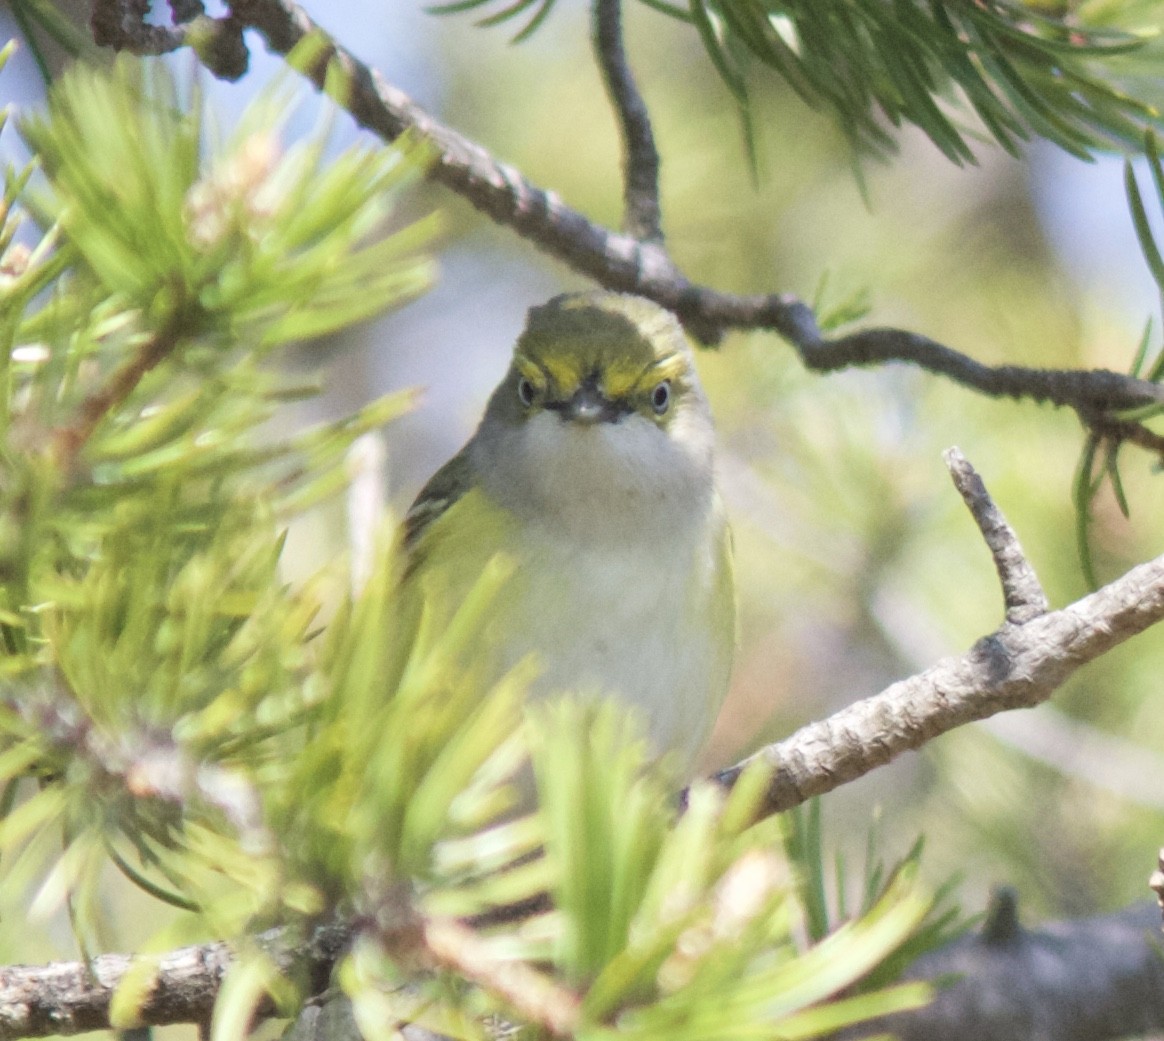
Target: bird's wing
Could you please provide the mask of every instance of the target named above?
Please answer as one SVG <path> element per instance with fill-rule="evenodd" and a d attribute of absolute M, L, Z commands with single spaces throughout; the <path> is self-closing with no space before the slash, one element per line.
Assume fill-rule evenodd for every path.
<path fill-rule="evenodd" d="M 468 491 L 471 483 L 471 471 L 466 446 L 439 469 L 423 488 L 409 509 L 403 521 L 403 543 L 406 553 L 411 555 L 417 547 L 424 532 Z"/>

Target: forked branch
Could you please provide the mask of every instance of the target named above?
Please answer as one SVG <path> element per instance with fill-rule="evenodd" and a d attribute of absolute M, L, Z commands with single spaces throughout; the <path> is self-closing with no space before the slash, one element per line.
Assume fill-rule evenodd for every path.
<path fill-rule="evenodd" d="M 1077 669 L 1164 619 L 1164 555 L 1136 567 L 1098 591 L 1058 611 L 1043 611 L 1041 590 L 1014 537 L 998 534 L 1005 522 L 983 487 L 972 490 L 974 514 L 992 517 L 991 547 L 1003 585 L 1008 617 L 995 632 L 978 640 L 964 655 L 943 659 L 928 669 L 794 733 L 717 775 L 719 782 L 732 786 L 746 765 L 758 758 L 768 763 L 771 773 L 764 814 L 777 813 L 837 788 L 959 726 L 1011 709 L 1032 707 L 1048 699 Z M 965 475 L 968 465 L 953 454 L 950 464 Z"/>

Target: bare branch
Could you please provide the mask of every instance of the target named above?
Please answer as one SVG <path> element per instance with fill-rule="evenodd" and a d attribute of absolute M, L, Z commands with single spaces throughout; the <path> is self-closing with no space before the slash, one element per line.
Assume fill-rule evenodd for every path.
<path fill-rule="evenodd" d="M 170 27 L 148 23 L 136 17 L 136 11 L 130 16 L 124 14 L 120 3 L 110 3 L 105 0 L 94 0 L 90 22 L 90 28 L 97 45 L 131 50 L 138 55 L 158 55 L 173 52 L 188 45 L 188 35 L 183 27 Z"/>
<path fill-rule="evenodd" d="M 240 79 L 248 67 L 249 57 L 242 35 L 242 27 L 233 17 L 213 18 L 205 16 L 201 0 L 171 0 L 170 6 L 175 25 L 167 26 L 150 23 L 146 19 L 152 5 L 147 0 L 93 0 L 90 27 L 96 44 L 141 55 L 162 55 L 192 45 L 197 46 L 200 59 L 215 76 L 230 80 Z"/>
<path fill-rule="evenodd" d="M 139 959 L 121 954 L 106 954 L 87 962 L 59 963 L 36 967 L 22 966 L 0 967 L 0 1040 L 73 1034 L 110 1027 L 110 1003 L 116 988 Z M 139 1022 L 151 1025 L 209 1022 L 222 980 L 233 959 L 232 947 L 223 941 L 180 949 L 150 960 L 154 981 L 139 1009 Z M 333 964 L 348 942 L 348 930 L 337 925 L 316 929 L 308 941 L 291 942 L 289 934 L 272 932 L 259 940 L 284 974 L 303 974 L 312 994 L 325 989 Z M 274 1007 L 268 1003 L 257 1010 L 260 1016 L 272 1016 Z"/>
<path fill-rule="evenodd" d="M 107 953 L 91 962 L 58 963 L 40 967 L 17 966 L 0 969 L 0 1038 L 9 1039 L 73 1034 L 110 1027 L 109 1008 L 112 995 L 133 964 L 132 957 Z M 175 951 L 158 960 L 156 982 L 151 994 L 140 1010 L 141 1021 L 159 1025 L 198 1022 L 210 1016 L 220 983 L 231 960 L 230 947 L 223 942 Z"/>
<path fill-rule="evenodd" d="M 956 487 L 963 498 L 980 530 L 993 558 L 1003 589 L 1007 622 L 1021 624 L 1047 611 L 1049 604 L 1035 571 L 1025 556 L 1016 534 L 988 493 L 982 479 L 957 447 L 945 451 L 944 457 Z"/>
<path fill-rule="evenodd" d="M 80 1033 L 109 1027 L 112 996 L 130 971 L 141 962 L 150 966 L 154 980 L 138 1010 L 138 1022 L 151 1026 L 209 1022 L 221 984 L 236 955 L 231 943 L 214 942 L 177 950 L 153 959 L 121 954 L 104 954 L 88 962 L 55 963 L 43 966 L 0 967 L 0 1041 Z M 408 919 L 379 934 L 387 941 L 394 957 L 423 969 L 446 968 L 501 998 L 527 1022 L 541 1027 L 550 1037 L 572 1037 L 579 1018 L 578 997 L 532 967 L 519 962 L 498 964 L 496 958 L 484 952 L 476 930 L 457 922 L 409 915 Z M 306 941 L 287 930 L 270 930 L 257 941 L 284 975 L 304 981 L 308 998 L 326 992 L 335 964 L 352 942 L 352 930 L 344 924 L 319 926 Z M 254 1012 L 257 1019 L 276 1015 L 274 1004 L 265 1000 Z"/>
<path fill-rule="evenodd" d="M 358 123 L 390 142 L 407 133 L 428 142 L 436 156 L 427 173 L 429 178 L 452 189 L 499 224 L 508 226 L 575 270 L 589 275 L 605 285 L 650 296 L 645 287 L 653 287 L 656 294 L 686 284 L 660 246 L 608 231 L 564 204 L 556 194 L 536 187 L 516 169 L 495 159 L 484 148 L 445 126 L 340 45 L 329 39 L 300 7 L 285 0 L 234 0 L 230 7 L 236 19 L 259 32 L 273 51 L 285 55 L 310 33 L 324 43 L 320 56 L 303 71 L 320 90 L 328 83 L 330 92 Z"/>
<path fill-rule="evenodd" d="M 1100 437 L 1115 444 L 1129 442 L 1154 453 L 1164 462 L 1164 437 L 1137 422 L 1117 419 L 1104 414 L 1100 411 L 1080 410 L 1080 417 L 1085 426 Z"/>
<path fill-rule="evenodd" d="M 620 0 L 592 0 L 592 40 L 609 98 L 619 121 L 623 147 L 624 207 L 623 230 L 637 239 L 661 244 L 663 240 L 659 196 L 659 160 L 647 107 L 637 87 L 625 53 L 621 21 Z"/>
<path fill-rule="evenodd" d="M 1031 707 L 1049 698 L 1077 669 L 1164 618 L 1164 560 L 1163 556 L 1136 567 L 1100 590 L 1058 611 L 1042 614 L 1019 626 L 1008 622 L 961 656 L 944 659 L 925 671 L 802 729 L 717 775 L 719 782 L 731 786 L 748 763 L 757 758 L 767 761 L 772 772 L 763 813 L 778 813 L 847 783 L 961 725 L 1011 709 Z"/>
<path fill-rule="evenodd" d="M 1053 1037 L 1060 1041 L 1102 1041 L 1160 1030 L 1164 1025 L 1164 962 L 1159 953 L 1159 912 L 1148 903 L 1102 917 L 1052 923 L 1031 931 L 1020 927 L 1012 896 L 997 898 L 982 929 L 925 955 L 906 970 L 906 978 L 941 982 L 931 1005 L 862 1027 L 860 1037 L 872 1029 L 890 1030 L 904 1041 L 941 1038 L 945 1041 L 1022 1041 Z M 135 961 L 129 956 L 109 953 L 92 961 L 0 968 L 0 1041 L 108 1028 L 111 995 Z M 153 1025 L 207 1022 L 233 954 L 229 944 L 212 943 L 171 952 L 154 960 L 154 984 L 140 1009 L 140 1022 Z M 294 944 L 281 932 L 268 933 L 260 940 L 283 972 L 303 974 L 309 995 L 324 994 L 335 962 L 349 944 L 350 932 L 338 925 L 317 929 L 307 942 Z M 465 929 L 426 937 L 438 961 L 461 972 L 473 958 L 462 945 Z M 570 1002 L 560 1006 L 556 987 L 547 1006 L 532 1009 L 538 1022 L 556 1021 L 565 1037 L 573 1017 Z M 524 978 L 517 983 L 520 1001 L 537 1000 Z M 497 967 L 490 965 L 485 986 L 497 986 Z M 255 1011 L 260 1018 L 275 1014 L 268 1002 Z"/>
<path fill-rule="evenodd" d="M 1164 402 L 1164 386 L 1107 370 L 1072 370 L 1034 369 L 1021 366 L 988 366 L 919 334 L 891 328 L 865 329 L 830 340 L 822 336 L 811 309 L 801 303 L 791 307 L 763 306 L 763 298 L 738 300 L 739 306 L 721 307 L 720 300 L 712 298 L 706 304 L 716 319 L 730 325 L 767 315 L 775 329 L 793 344 L 808 369 L 821 373 L 893 362 L 906 362 L 993 397 L 1023 398 L 1077 409 L 1086 426 L 1093 418 L 1088 412 L 1104 413 Z"/>
<path fill-rule="evenodd" d="M 196 18 L 205 14 L 205 7 L 201 0 L 168 0 L 168 5 L 175 23 L 186 23 L 192 21 Z"/>

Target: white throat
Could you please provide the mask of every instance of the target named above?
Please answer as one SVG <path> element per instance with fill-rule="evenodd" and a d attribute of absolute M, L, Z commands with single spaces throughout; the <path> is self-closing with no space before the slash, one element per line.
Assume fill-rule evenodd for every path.
<path fill-rule="evenodd" d="M 674 417 L 668 431 L 642 416 L 630 414 L 617 423 L 585 424 L 563 420 L 551 412 L 541 412 L 517 426 L 485 422 L 474 439 L 469 457 L 488 495 L 527 522 L 546 526 L 577 541 L 632 543 L 673 539 L 685 532 L 702 531 L 713 501 L 710 420 L 692 408 Z"/>

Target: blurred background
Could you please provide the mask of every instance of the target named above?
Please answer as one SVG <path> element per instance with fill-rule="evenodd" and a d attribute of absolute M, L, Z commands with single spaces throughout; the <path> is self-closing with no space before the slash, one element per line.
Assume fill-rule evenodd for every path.
<path fill-rule="evenodd" d="M 714 768 L 968 646 L 1002 621 L 1001 597 L 990 558 L 945 471 L 940 452 L 957 444 L 976 467 L 1017 530 L 1056 607 L 1087 592 L 1076 549 L 1071 484 L 1083 437 L 1073 414 L 1031 404 L 990 400 L 902 366 L 815 377 L 775 335 L 735 334 L 699 357 L 720 432 L 720 482 L 733 519 L 741 609 L 740 647 L 731 694 L 704 762 Z M 988 363 L 1127 369 L 1150 316 L 1154 350 L 1160 343 L 1159 300 L 1139 255 L 1123 198 L 1119 159 L 1086 164 L 1049 148 L 1032 148 L 1020 162 L 983 143 L 976 168 L 956 169 L 917 133 L 905 132 L 893 163 L 863 163 L 864 192 L 841 134 L 771 79 L 756 84 L 757 167 L 753 178 L 733 104 L 692 29 L 631 3 L 625 12 L 630 57 L 653 115 L 660 151 L 665 229 L 674 257 L 692 279 L 732 292 L 789 291 L 834 307 L 864 293 L 868 323 L 913 329 Z M 875 819 L 891 856 L 926 834 L 925 870 L 935 885 L 957 872 L 966 908 L 976 911 L 996 883 L 1016 886 L 1026 920 L 1109 910 L 1145 896 L 1164 824 L 1163 631 L 1150 631 L 1090 667 L 1046 706 L 961 729 L 825 799 L 826 841 L 858 863 Z M 587 11 L 580 0 L 565 0 L 533 38 L 514 47 L 503 29 L 477 29 L 466 16 L 435 17 L 416 0 L 333 0 L 302 5 L 328 30 L 422 105 L 597 221 L 617 226 L 621 208 L 618 138 L 588 47 Z M 297 423 L 343 412 L 395 386 L 423 389 L 415 411 L 386 430 L 389 501 L 401 513 L 425 480 L 470 434 L 531 304 L 586 283 L 442 189 L 420 186 L 409 200 L 412 215 L 440 211 L 439 279 L 426 296 L 337 340 L 303 346 L 294 366 L 323 373 L 327 392 L 296 415 Z M 1163 551 L 1164 482 L 1145 455 L 1128 450 L 1123 471 L 1133 516 L 1125 521 L 1106 489 L 1095 506 L 1096 563 L 1101 581 Z M 288 575 L 307 575 L 345 546 L 344 518 L 338 506 L 290 533 Z M 256 38 L 252 73 L 239 85 L 206 83 L 224 123 L 281 64 L 266 58 Z M 39 105 L 44 86 L 26 48 L 2 75 L 2 98 L 21 107 Z M 336 148 L 360 136 L 342 113 L 337 119 Z M 0 5 L 0 40 L 19 34 L 9 7 Z M 302 130 L 316 120 L 315 101 L 304 107 Z M 142 930 L 127 921 L 123 944 Z"/>

